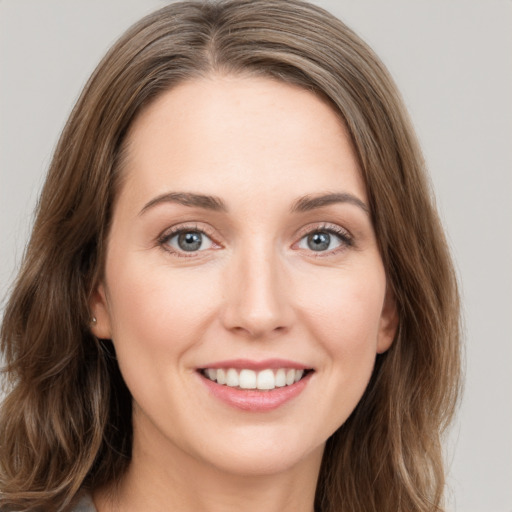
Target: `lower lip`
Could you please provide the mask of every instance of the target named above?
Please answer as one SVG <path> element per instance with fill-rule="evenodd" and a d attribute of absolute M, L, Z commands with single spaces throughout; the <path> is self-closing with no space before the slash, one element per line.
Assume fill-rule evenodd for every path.
<path fill-rule="evenodd" d="M 257 412 L 264 412 L 276 409 L 298 396 L 306 387 L 313 372 L 309 373 L 299 381 L 289 386 L 282 387 L 267 391 L 247 390 L 221 385 L 199 374 L 201 379 L 212 394 L 223 402 L 235 408 L 246 411 Z"/>

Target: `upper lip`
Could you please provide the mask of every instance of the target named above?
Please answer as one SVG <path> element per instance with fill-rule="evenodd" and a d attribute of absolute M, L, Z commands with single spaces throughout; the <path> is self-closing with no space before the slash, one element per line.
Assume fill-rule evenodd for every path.
<path fill-rule="evenodd" d="M 213 369 L 225 368 L 244 369 L 248 369 L 256 371 L 260 371 L 266 369 L 277 369 L 281 368 L 296 369 L 300 369 L 304 370 L 308 369 L 312 369 L 311 367 L 295 361 L 290 360 L 273 358 L 274 359 L 269 359 L 257 361 L 246 359 L 235 359 L 212 362 L 200 367 L 200 369 L 204 369 L 208 368 Z"/>

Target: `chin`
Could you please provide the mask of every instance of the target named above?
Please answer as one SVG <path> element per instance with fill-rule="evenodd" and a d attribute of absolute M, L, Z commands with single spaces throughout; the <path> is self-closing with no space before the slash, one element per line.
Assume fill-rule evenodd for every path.
<path fill-rule="evenodd" d="M 214 466 L 224 472 L 242 477 L 245 476 L 260 477 L 287 473 L 292 472 L 307 461 L 309 462 L 313 459 L 318 459 L 320 464 L 324 448 L 324 444 L 316 447 L 309 451 L 303 446 L 298 445 L 294 446 L 283 446 L 282 442 L 276 442 L 272 447 L 263 442 L 263 446 L 259 445 L 250 447 L 241 447 L 237 450 L 226 450 L 220 458 L 220 460 L 215 459 Z"/>
<path fill-rule="evenodd" d="M 326 435 L 322 435 L 320 443 L 317 437 L 309 439 L 294 426 L 294 428 L 272 427 L 268 425 L 260 424 L 232 430 L 225 437 L 212 434 L 212 438 L 216 442 L 203 446 L 203 453 L 196 453 L 194 458 L 209 461 L 210 465 L 225 473 L 241 476 L 257 476 L 274 475 L 289 472 L 307 462 L 317 459 L 319 467 L 324 448 Z"/>

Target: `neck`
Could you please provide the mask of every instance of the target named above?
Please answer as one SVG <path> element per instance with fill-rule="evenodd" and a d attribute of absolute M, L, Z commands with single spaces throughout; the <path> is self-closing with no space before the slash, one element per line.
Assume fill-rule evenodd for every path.
<path fill-rule="evenodd" d="M 165 451 L 154 438 L 146 438 L 135 431 L 131 462 L 127 472 L 119 483 L 101 489 L 94 494 L 94 499 L 98 512 L 139 512 L 147 510 L 173 510 L 177 512 L 189 512 L 200 510 L 206 512 L 224 512 L 228 510 L 279 512 L 313 512 L 316 486 L 323 450 L 323 445 L 289 468 L 275 472 L 268 471 L 252 474 L 239 474 L 200 460 L 174 445 L 169 445 Z"/>

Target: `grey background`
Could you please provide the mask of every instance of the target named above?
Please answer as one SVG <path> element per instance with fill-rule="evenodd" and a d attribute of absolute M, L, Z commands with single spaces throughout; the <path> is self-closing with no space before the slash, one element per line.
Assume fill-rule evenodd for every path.
<path fill-rule="evenodd" d="M 446 448 L 449 467 L 450 510 L 461 512 L 512 512 L 512 150 L 512 2 L 508 0 L 323 0 L 316 2 L 342 18 L 372 45 L 395 77 L 413 117 L 430 168 L 441 214 L 448 232 L 462 285 L 466 331 L 467 376 L 464 399 Z M 166 2 L 155 0 L 0 0 L 0 297 L 4 296 L 19 264 L 31 222 L 35 202 L 60 131 L 83 84 L 107 48 L 133 21 Z"/>

